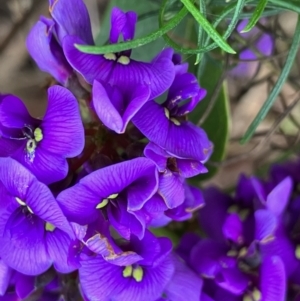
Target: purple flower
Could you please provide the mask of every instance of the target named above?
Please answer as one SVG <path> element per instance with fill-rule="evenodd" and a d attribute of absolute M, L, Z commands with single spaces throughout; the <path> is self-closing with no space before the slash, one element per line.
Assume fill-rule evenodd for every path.
<path fill-rule="evenodd" d="M 100 255 L 88 257 L 84 258 L 81 262 L 81 266 L 79 270 L 80 283 L 84 294 L 89 300 L 116 300 L 125 301 L 129 300 L 146 301 L 153 301 L 163 294 L 164 289 L 173 275 L 174 271 L 174 266 L 172 258 L 170 255 L 171 245 L 170 241 L 164 238 L 155 238 L 153 235 L 147 234 L 142 241 L 135 239 L 131 240 L 127 246 L 127 250 L 137 250 L 143 257 L 133 263 L 130 254 L 127 261 L 124 255 L 122 265 L 116 265 L 108 262 Z M 150 246 L 150 253 L 146 246 Z M 151 247 L 154 243 L 155 248 Z"/>
<path fill-rule="evenodd" d="M 154 100 L 148 101 L 139 111 L 132 120 L 135 126 L 152 142 L 156 144 L 166 151 L 172 156 L 178 158 L 194 160 L 204 162 L 208 159 L 212 151 L 212 144 L 208 139 L 206 134 L 203 130 L 192 123 L 186 120 L 186 114 L 192 111 L 200 100 L 202 100 L 206 93 L 199 85 L 195 76 L 187 72 L 187 64 L 175 65 L 176 71 L 176 75 L 169 92 L 167 99 L 161 104 L 156 103 Z"/>
<path fill-rule="evenodd" d="M 171 209 L 177 207 L 183 203 L 185 196 L 185 186 L 184 184 L 185 178 L 189 178 L 201 173 L 207 172 L 207 170 L 203 164 L 197 160 L 183 159 L 170 154 L 154 143 L 150 142 L 146 147 L 144 151 L 145 156 L 153 161 L 156 165 L 159 172 L 159 193 L 164 199 L 166 203 L 167 207 Z"/>
<path fill-rule="evenodd" d="M 68 248 L 74 235 L 71 227 L 47 186 L 39 181 L 25 168 L 21 164 L 10 158 L 0 158 L 0 178 L 1 200 L 0 211 L 1 209 L 0 222 L 0 255 L 2 259 L 7 265 L 21 273 L 29 275 L 36 275 L 45 271 L 53 264 L 56 269 L 61 272 L 70 272 L 75 268 L 68 265 L 67 258 Z"/>
<path fill-rule="evenodd" d="M 158 182 L 158 177 L 155 165 L 149 159 L 143 158 L 137 158 L 135 159 L 112 165 L 93 172 L 80 180 L 78 184 L 62 192 L 58 195 L 57 199 L 68 219 L 73 222 L 83 225 L 89 224 L 95 221 L 98 217 L 99 210 L 101 210 L 107 217 L 112 226 L 117 230 L 120 235 L 129 240 L 131 233 L 142 239 L 145 229 L 145 222 L 141 213 L 142 208 L 145 204 L 154 194 L 157 190 Z"/>
<path fill-rule="evenodd" d="M 261 31 L 255 26 L 250 32 L 246 33 L 240 33 L 246 26 L 249 20 L 245 19 L 239 23 L 237 29 L 241 37 L 245 38 L 247 40 L 255 39 L 254 46 L 259 53 L 264 56 L 268 56 L 272 55 L 274 47 L 274 38 L 269 34 L 259 32 Z M 241 62 L 236 66 L 230 70 L 229 74 L 236 77 L 245 78 L 245 77 L 250 78 L 254 76 L 258 69 L 260 65 L 258 61 L 250 61 L 248 62 Z M 244 60 L 258 60 L 258 55 L 251 48 L 247 48 L 240 51 L 239 55 L 239 59 Z"/>
<path fill-rule="evenodd" d="M 11 277 L 13 273 L 13 269 L 11 269 L 1 258 L 0 260 L 0 296 L 3 296 L 5 293 L 10 283 Z"/>
<path fill-rule="evenodd" d="M 104 85 L 95 80 L 93 86 L 93 100 L 92 104 L 98 116 L 105 126 L 106 126 L 117 133 L 124 133 L 128 124 L 132 118 L 139 110 L 148 100 L 150 95 L 150 91 L 148 86 L 138 85 L 128 93 L 123 94 L 117 86 Z"/>
<path fill-rule="evenodd" d="M 179 221 L 183 221 L 192 218 L 194 212 L 205 206 L 205 201 L 202 192 L 197 188 L 190 185 L 186 183 L 184 183 L 184 199 L 183 203 L 175 208 L 167 210 L 165 213 L 167 217 L 171 218 L 172 220 Z"/>
<path fill-rule="evenodd" d="M 49 0 L 49 10 L 53 20 L 43 17 L 37 22 L 28 35 L 26 43 L 28 51 L 39 67 L 43 71 L 50 73 L 56 80 L 62 84 L 67 84 L 68 80 L 73 73 L 72 67 L 70 66 L 65 57 L 62 48 L 62 44 L 63 40 L 66 35 L 76 35 L 87 43 L 93 43 L 90 21 L 87 9 L 83 2 L 80 0 L 75 0 L 71 1 L 67 0 Z"/>
<path fill-rule="evenodd" d="M 67 84 L 68 79 L 72 75 L 73 71 L 71 67 L 67 61 L 63 53 L 61 46 L 57 40 L 55 36 L 55 23 L 53 20 L 43 17 L 41 17 L 39 21 L 34 25 L 29 34 L 26 41 L 27 48 L 31 56 L 35 61 L 40 69 L 51 74 L 59 83 L 63 84 Z"/>
<path fill-rule="evenodd" d="M 295 250 L 285 231 L 285 221 L 284 216 L 290 197 L 292 186 L 291 178 L 287 177 L 283 180 L 270 191 L 267 185 L 255 178 L 248 179 L 241 177 L 235 199 L 211 188 L 204 192 L 206 206 L 200 211 L 199 220 L 202 228 L 209 237 L 203 238 L 190 234 L 184 236 L 177 249 L 177 253 L 204 279 L 204 285 L 202 294 L 204 300 L 213 300 L 217 301 L 228 300 L 285 300 L 288 279 L 297 283 L 295 275 L 298 265 L 295 256 Z"/>
<path fill-rule="evenodd" d="M 84 131 L 79 111 L 79 107 L 76 98 L 66 89 L 59 86 L 54 86 L 48 89 L 48 106 L 45 115 L 42 120 L 33 118 L 29 114 L 25 106 L 21 100 L 15 96 L 9 95 L 3 98 L 0 104 L 0 129 L 2 136 L 0 141 L 3 148 L 9 147 L 8 155 L 20 162 L 27 168 L 41 181 L 47 184 L 61 180 L 67 175 L 68 169 L 68 164 L 66 158 L 71 158 L 77 156 L 82 152 L 84 145 Z"/>
<path fill-rule="evenodd" d="M 92 84 L 95 80 L 104 82 L 118 87 L 119 89 L 128 91 L 135 90 L 137 85 L 148 86 L 151 91 L 151 99 L 165 92 L 170 86 L 174 78 L 174 66 L 172 62 L 172 57 L 173 51 L 170 49 L 165 49 L 150 63 L 139 62 L 130 58 L 130 51 L 126 51 L 119 53 L 109 53 L 102 55 L 97 55 L 82 53 L 75 46 L 75 44 L 92 44 L 91 42 L 87 42 L 74 32 L 65 37 L 63 41 L 63 47 L 65 55 L 72 68 L 83 76 L 88 83 Z M 126 13 L 115 7 L 112 11 L 111 20 L 110 43 L 116 43 L 120 35 L 123 35 L 124 42 L 133 39 L 137 17 L 136 13 L 130 11 Z M 80 10 L 75 13 L 80 15 Z"/>

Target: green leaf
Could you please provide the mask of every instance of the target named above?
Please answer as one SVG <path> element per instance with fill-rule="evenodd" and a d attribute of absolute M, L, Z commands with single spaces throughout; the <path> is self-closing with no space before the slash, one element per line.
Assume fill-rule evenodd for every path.
<path fill-rule="evenodd" d="M 300 43 L 300 15 L 298 15 L 298 19 L 297 24 L 295 31 L 293 40 L 285 64 L 279 77 L 275 85 L 269 95 L 267 99 L 251 124 L 247 130 L 241 141 L 241 144 L 248 142 L 254 133 L 258 126 L 266 116 L 269 111 L 274 103 L 282 88 L 288 76 L 296 57 Z"/>
<path fill-rule="evenodd" d="M 219 24 L 222 21 L 230 15 L 234 11 L 234 15 L 230 18 L 231 21 L 223 37 L 225 41 L 230 35 L 231 35 L 237 24 L 240 18 L 242 10 L 244 4 L 249 2 L 252 0 L 238 0 L 237 3 L 232 3 L 226 7 L 214 22 L 212 27 L 216 28 Z M 214 49 L 219 46 L 214 42 L 209 45 L 210 37 L 207 37 L 206 41 L 204 46 L 196 49 L 187 49 L 181 46 L 174 41 L 167 35 L 165 34 L 163 37 L 167 44 L 172 47 L 176 51 L 185 54 L 193 54 L 204 53 Z M 168 0 L 163 0 L 159 14 L 159 22 L 160 26 L 163 26 L 164 22 L 163 18 Z"/>
<path fill-rule="evenodd" d="M 204 44 L 205 34 L 205 33 L 202 27 L 199 25 L 198 34 L 198 38 L 197 45 L 199 49 L 200 47 L 200 45 Z M 200 11 L 206 19 L 206 5 L 205 0 L 199 0 L 199 5 Z M 198 53 L 196 57 L 195 65 L 199 64 L 203 56 L 203 53 Z"/>
<path fill-rule="evenodd" d="M 135 11 L 138 15 L 138 22 L 136 26 L 135 34 L 135 38 L 142 37 L 158 29 L 159 25 L 157 19 L 157 15 L 160 7 L 160 3 L 150 0 L 145 0 L 137 2 L 136 0 L 111 0 L 105 12 L 101 26 L 101 30 L 99 34 L 96 39 L 96 45 L 103 45 L 105 41 L 107 41 L 109 37 L 110 25 L 110 17 L 112 8 L 116 6 L 125 11 Z M 161 51 L 165 47 L 165 43 L 162 37 L 150 43 L 140 47 L 134 49 L 132 53 L 132 57 L 136 60 L 141 61 L 151 61 L 155 55 Z"/>
<path fill-rule="evenodd" d="M 104 46 L 97 46 L 79 45 L 75 44 L 76 48 L 85 53 L 96 54 L 115 53 L 120 52 L 126 50 L 133 49 L 147 44 L 157 39 L 178 25 L 183 18 L 187 15 L 187 11 L 184 6 L 174 17 L 163 26 L 159 29 L 143 37 L 127 42 L 122 42 L 117 44 L 113 44 Z"/>
<path fill-rule="evenodd" d="M 267 4 L 268 0 L 260 0 L 256 8 L 253 13 L 253 14 L 246 27 L 241 31 L 242 33 L 249 32 L 256 24 L 261 17 L 262 14 Z"/>
<path fill-rule="evenodd" d="M 297 0 L 294 1 L 290 0 L 269 0 L 270 4 L 274 4 L 272 6 L 270 5 L 267 6 L 272 7 L 282 8 L 293 11 L 299 14 L 300 14 L 300 8 L 299 1 Z"/>
<path fill-rule="evenodd" d="M 229 53 L 235 54 L 236 52 L 232 49 L 230 45 L 228 45 L 226 41 L 207 20 L 202 14 L 194 5 L 190 0 L 181 0 L 181 2 L 185 5 L 186 9 L 190 12 L 199 24 L 207 33 L 211 39 L 215 41 L 218 46 L 225 51 Z"/>
<path fill-rule="evenodd" d="M 229 136 L 230 113 L 229 112 L 229 102 L 227 96 L 226 84 L 223 84 L 223 86 L 210 113 L 204 122 L 201 127 L 207 132 L 209 139 L 214 143 L 214 150 L 212 155 L 210 161 L 215 162 L 219 162 L 224 159 L 226 152 L 226 148 Z M 209 102 L 213 94 L 219 79 L 223 73 L 224 67 L 222 63 L 213 59 L 207 54 L 206 54 L 203 61 L 204 67 L 204 72 L 200 79 L 201 86 L 207 90 L 207 95 L 204 99 L 189 116 L 190 120 L 197 124 L 209 106 Z M 204 180 L 212 177 L 217 171 L 217 167 L 209 166 L 209 162 L 208 162 L 207 166 L 209 170 L 208 174 L 199 175 L 193 179 L 198 181 Z"/>

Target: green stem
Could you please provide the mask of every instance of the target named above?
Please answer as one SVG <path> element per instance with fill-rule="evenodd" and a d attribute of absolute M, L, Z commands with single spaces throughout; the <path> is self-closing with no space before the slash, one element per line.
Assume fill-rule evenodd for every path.
<path fill-rule="evenodd" d="M 140 38 L 127 42 L 123 42 L 121 43 L 102 46 L 97 46 L 81 45 L 75 44 L 75 47 L 81 51 L 81 52 L 93 54 L 98 54 L 115 53 L 139 47 L 149 43 L 157 39 L 178 25 L 182 19 L 186 16 L 188 12 L 184 6 L 172 19 L 159 29 L 149 34 L 144 37 Z"/>
<path fill-rule="evenodd" d="M 248 142 L 255 132 L 255 131 L 258 126 L 266 116 L 269 111 L 274 103 L 282 88 L 288 76 L 294 62 L 300 43 L 300 15 L 298 15 L 298 19 L 297 24 L 295 31 L 293 40 L 285 64 L 279 77 L 276 83 L 267 99 L 257 115 L 247 130 L 244 136 L 241 141 L 241 144 Z"/>

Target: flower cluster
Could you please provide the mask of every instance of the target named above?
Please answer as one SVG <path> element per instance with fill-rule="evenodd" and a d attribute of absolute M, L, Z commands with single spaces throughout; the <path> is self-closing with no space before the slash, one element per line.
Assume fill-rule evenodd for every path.
<path fill-rule="evenodd" d="M 48 88 L 48 104 L 45 115 L 41 118 L 33 118 L 21 100 L 13 95 L 0 95 L 0 212 L 0 294 L 5 298 L 38 300 L 47 299 L 55 300 L 83 298 L 87 300 L 114 301 L 199 300 L 202 281 L 172 250 L 172 242 L 167 238 L 154 236 L 148 228 L 165 225 L 173 220 L 180 221 L 190 218 L 193 212 L 204 204 L 202 193 L 187 183 L 186 179 L 207 171 L 204 165 L 212 151 L 212 144 L 203 130 L 187 120 L 187 116 L 205 96 L 206 91 L 200 87 L 195 76 L 188 72 L 188 65 L 171 49 L 164 49 L 150 62 L 139 62 L 131 58 L 131 51 L 95 55 L 82 53 L 76 48 L 76 44 L 94 45 L 88 12 L 82 0 L 49 0 L 51 19 L 42 17 L 32 29 L 27 39 L 28 51 L 41 69 L 51 74 L 58 83 Z M 117 43 L 120 37 L 126 42 L 134 37 L 137 15 L 133 12 L 124 12 L 114 7 L 111 17 L 110 43 Z M 157 98 L 162 95 L 165 100 L 158 102 Z"/>
<path fill-rule="evenodd" d="M 272 166 L 270 177 L 266 182 L 254 177 L 247 178 L 241 175 L 234 196 L 226 194 L 215 188 L 208 188 L 204 193 L 206 206 L 199 213 L 199 224 L 205 235 L 198 236 L 194 233 L 186 233 L 177 248 L 177 252 L 201 278 L 203 282 L 201 301 L 224 301 L 271 301 L 300 300 L 300 249 L 299 222 L 300 210 L 299 183 L 300 179 L 299 174 L 300 162 Z"/>

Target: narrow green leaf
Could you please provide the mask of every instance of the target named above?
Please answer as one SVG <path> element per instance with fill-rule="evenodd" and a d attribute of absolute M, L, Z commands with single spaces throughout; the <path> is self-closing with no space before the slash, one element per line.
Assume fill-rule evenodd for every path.
<path fill-rule="evenodd" d="M 190 0 L 181 0 L 181 1 L 185 6 L 187 10 L 191 13 L 196 20 L 203 28 L 205 30 L 212 40 L 214 40 L 219 47 L 225 51 L 229 53 L 235 54 L 236 52 L 229 46 L 225 40 L 216 30 L 193 4 Z"/>
<path fill-rule="evenodd" d="M 199 49 L 200 47 L 200 45 L 204 44 L 204 40 L 205 36 L 203 28 L 199 25 L 198 34 L 198 39 L 197 43 Z M 206 5 L 205 0 L 199 0 L 199 5 L 200 11 L 206 19 Z M 203 53 L 198 53 L 196 57 L 195 64 L 196 66 L 200 62 L 203 56 Z"/>
<path fill-rule="evenodd" d="M 231 12 L 234 11 L 234 14 L 228 27 L 223 37 L 225 40 L 231 35 L 237 24 L 240 18 L 241 12 L 244 5 L 252 0 L 238 0 L 237 3 L 233 3 L 227 6 L 222 13 L 218 17 L 213 24 L 213 27 L 217 27 L 219 23 L 223 20 L 228 17 Z M 205 46 L 195 49 L 187 49 L 182 47 L 172 40 L 166 33 L 163 37 L 167 44 L 172 47 L 176 51 L 185 54 L 195 54 L 207 52 L 214 49 L 219 46 L 215 43 L 209 44 L 210 38 L 208 36 L 205 42 Z M 159 14 L 159 25 L 163 27 L 163 18 L 168 0 L 163 0 Z"/>
<path fill-rule="evenodd" d="M 267 4 L 268 0 L 260 0 L 250 19 L 247 25 L 241 32 L 242 33 L 249 32 L 256 24 L 261 17 L 262 14 Z"/>
<path fill-rule="evenodd" d="M 184 6 L 174 17 L 163 26 L 159 29 L 151 33 L 144 37 L 140 38 L 127 42 L 123 42 L 121 43 L 102 46 L 97 46 L 81 45 L 75 44 L 75 47 L 84 53 L 97 54 L 113 53 L 136 48 L 142 46 L 151 42 L 157 39 L 178 25 L 181 20 L 187 15 L 187 10 Z"/>
<path fill-rule="evenodd" d="M 299 14 L 300 14 L 300 9 L 299 0 L 291 1 L 293 0 L 270 0 L 268 1 L 272 4 L 276 4 L 274 5 L 276 6 L 272 5 L 272 7 L 276 7 L 282 8 L 293 11 Z"/>
<path fill-rule="evenodd" d="M 300 43 L 300 15 L 298 15 L 298 19 L 295 31 L 293 40 L 285 64 L 279 77 L 276 83 L 267 99 L 257 115 L 247 130 L 244 136 L 241 141 L 241 145 L 249 141 L 258 126 L 266 116 L 275 101 L 281 90 L 288 76 L 295 59 Z"/>
<path fill-rule="evenodd" d="M 219 94 L 211 111 L 201 127 L 205 130 L 209 138 L 214 143 L 214 149 L 210 160 L 214 162 L 219 162 L 223 160 L 226 154 L 226 149 L 229 136 L 230 113 L 229 110 L 229 101 L 227 95 L 226 84 L 224 84 Z M 203 58 L 204 70 L 203 74 L 199 79 L 201 86 L 207 90 L 207 95 L 204 100 L 199 103 L 199 104 L 189 116 L 189 118 L 193 123 L 197 124 L 207 109 L 219 79 L 223 72 L 224 68 L 222 62 L 213 59 L 206 53 Z M 213 166 L 210 166 L 208 161 L 207 165 L 209 172 L 205 174 L 193 178 L 193 182 L 205 180 L 210 178 L 217 172 L 217 168 Z"/>

